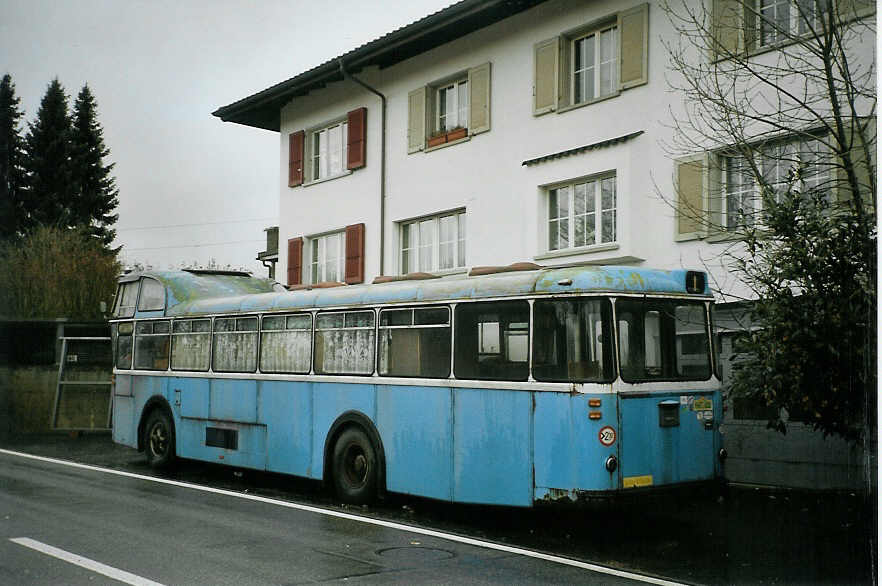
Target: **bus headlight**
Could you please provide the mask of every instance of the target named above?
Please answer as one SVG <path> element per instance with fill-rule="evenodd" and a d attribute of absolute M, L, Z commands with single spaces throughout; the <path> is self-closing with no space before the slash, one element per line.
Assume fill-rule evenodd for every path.
<path fill-rule="evenodd" d="M 605 463 L 605 467 L 610 473 L 614 472 L 617 468 L 618 461 L 616 457 L 611 455 L 607 458 Z"/>

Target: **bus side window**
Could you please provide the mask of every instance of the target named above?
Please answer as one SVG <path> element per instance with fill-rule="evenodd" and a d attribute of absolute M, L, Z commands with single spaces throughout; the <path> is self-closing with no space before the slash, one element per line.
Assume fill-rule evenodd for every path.
<path fill-rule="evenodd" d="M 525 301 L 507 301 L 503 302 L 487 302 L 460 304 L 456 309 L 454 373 L 458 378 L 492 380 L 526 380 L 528 375 L 528 348 L 530 313 L 529 304 Z"/>
<path fill-rule="evenodd" d="M 387 310 L 381 311 L 379 329 L 379 375 L 386 376 L 418 377 L 429 378 L 447 378 L 450 373 L 451 332 L 450 323 L 450 311 L 447 306 L 422 308 Z"/>
<path fill-rule="evenodd" d="M 135 329 L 135 368 L 147 370 L 167 370 L 169 362 L 169 339 L 170 329 L 168 321 L 149 321 L 145 322 L 137 322 Z"/>
<path fill-rule="evenodd" d="M 306 374 L 310 372 L 312 345 L 312 315 L 304 313 L 295 315 L 263 316 L 261 328 L 260 368 L 262 372 Z"/>
<path fill-rule="evenodd" d="M 336 374 L 369 375 L 373 373 L 375 352 L 374 341 L 375 337 L 374 322 L 374 311 L 354 311 L 320 314 L 315 319 L 314 369 L 316 374 Z"/>
<path fill-rule="evenodd" d="M 255 372 L 257 363 L 257 347 L 258 325 L 257 317 L 242 317 L 236 318 L 230 317 L 228 318 L 216 318 L 214 324 L 213 349 L 213 370 L 220 372 Z"/>
<path fill-rule="evenodd" d="M 114 348 L 115 364 L 118 369 L 129 369 L 132 367 L 133 345 L 133 322 L 123 322 L 118 324 L 113 324 L 111 331 L 113 344 Z"/>
<path fill-rule="evenodd" d="M 209 367 L 209 362 L 211 342 L 211 319 L 192 319 L 190 320 L 177 320 L 173 322 L 172 335 L 171 370 L 207 371 Z"/>

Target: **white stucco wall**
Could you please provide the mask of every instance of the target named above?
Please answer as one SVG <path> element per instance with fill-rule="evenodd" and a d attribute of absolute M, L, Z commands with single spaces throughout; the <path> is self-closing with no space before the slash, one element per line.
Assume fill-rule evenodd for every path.
<path fill-rule="evenodd" d="M 388 108 L 385 273 L 395 275 L 399 271 L 397 222 L 458 208 L 467 209 L 467 266 L 506 264 L 527 259 L 546 264 L 581 262 L 606 263 L 638 263 L 650 266 L 703 268 L 700 259 L 715 256 L 704 244 L 675 244 L 673 209 L 657 194 L 657 186 L 670 195 L 673 166 L 659 143 L 670 131 L 664 125 L 667 105 L 680 99 L 666 91 L 666 56 L 658 38 L 673 33 L 659 7 L 650 6 L 649 82 L 603 101 L 561 113 L 533 116 L 533 44 L 568 30 L 640 4 L 636 2 L 580 2 L 555 0 L 384 70 L 367 70 L 357 76 L 386 95 Z M 321 234 L 359 221 L 366 224 L 366 279 L 379 275 L 380 99 L 353 83 L 344 81 L 294 100 L 282 109 L 280 140 L 280 266 L 287 267 L 286 239 Z M 489 61 L 491 65 L 491 129 L 466 142 L 427 152 L 407 154 L 407 101 L 410 90 Z M 580 178 L 614 170 L 617 177 L 617 246 L 589 253 L 547 255 L 545 185 Z M 287 187 L 288 134 L 332 120 L 361 105 L 368 108 L 367 166 L 344 177 L 304 187 Z M 529 166 L 521 165 L 526 160 L 638 132 L 643 134 L 627 142 Z"/>

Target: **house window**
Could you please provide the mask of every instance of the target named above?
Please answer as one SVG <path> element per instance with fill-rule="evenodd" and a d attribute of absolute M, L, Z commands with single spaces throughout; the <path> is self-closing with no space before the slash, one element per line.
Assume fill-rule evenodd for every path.
<path fill-rule="evenodd" d="M 435 132 L 444 132 L 459 128 L 467 128 L 468 124 L 469 98 L 467 78 L 453 83 L 437 88 L 435 127 Z"/>
<path fill-rule="evenodd" d="M 345 264 L 345 232 L 340 231 L 310 239 L 310 283 L 318 283 L 327 281 L 338 282 L 343 280 Z"/>
<path fill-rule="evenodd" d="M 408 154 L 453 143 L 459 143 L 468 137 L 488 131 L 490 127 L 490 63 L 486 63 L 442 80 L 436 81 L 408 92 Z"/>
<path fill-rule="evenodd" d="M 804 35 L 812 32 L 818 24 L 818 10 L 823 11 L 826 6 L 824 1 L 816 3 L 816 0 L 757 0 L 757 5 L 759 17 L 759 37 L 761 46 L 770 46 L 800 35 Z"/>
<path fill-rule="evenodd" d="M 615 175 L 558 186 L 548 191 L 548 249 L 552 251 L 616 242 L 616 198 Z"/>
<path fill-rule="evenodd" d="M 648 82 L 649 9 L 646 3 L 563 33 L 534 45 L 533 114 L 540 115 L 554 111 L 563 112 L 573 107 L 607 97 Z"/>
<path fill-rule="evenodd" d="M 400 224 L 400 265 L 402 274 L 419 271 L 426 272 L 450 270 L 465 267 L 465 211 L 460 211 L 416 220 Z"/>
<path fill-rule="evenodd" d="M 571 58 L 572 68 L 570 76 L 572 103 L 577 104 L 612 94 L 618 91 L 618 54 L 617 31 L 616 26 L 610 26 L 574 40 L 571 45 Z"/>
<path fill-rule="evenodd" d="M 790 191 L 806 195 L 820 193 L 825 197 L 830 197 L 830 156 L 827 147 L 819 139 L 803 141 L 783 141 L 760 147 L 748 156 L 742 155 L 722 156 L 723 173 L 725 226 L 728 230 L 754 225 L 754 215 L 761 207 L 761 198 L 757 179 L 761 179 L 760 183 L 774 190 L 778 198 Z"/>
<path fill-rule="evenodd" d="M 347 151 L 347 122 L 343 120 L 309 133 L 309 142 L 310 180 L 315 181 L 339 175 L 346 171 Z"/>

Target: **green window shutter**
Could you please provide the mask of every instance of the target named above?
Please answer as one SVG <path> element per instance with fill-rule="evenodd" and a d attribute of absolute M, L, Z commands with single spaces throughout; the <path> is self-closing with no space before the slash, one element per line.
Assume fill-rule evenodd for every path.
<path fill-rule="evenodd" d="M 707 186 L 706 190 L 707 222 L 707 232 L 722 232 L 726 230 L 723 224 L 723 214 L 725 198 L 724 187 L 722 180 L 722 158 L 714 153 L 707 153 L 706 160 L 707 167 L 705 180 Z"/>
<path fill-rule="evenodd" d="M 676 212 L 675 217 L 676 229 L 675 240 L 682 241 L 703 238 L 707 233 L 707 226 L 705 198 L 708 185 L 708 157 L 706 152 L 677 159 L 675 163 L 675 194 Z"/>
<path fill-rule="evenodd" d="M 864 124 L 864 135 L 869 142 L 870 160 L 866 159 L 864 146 L 859 132 L 852 132 L 850 128 L 846 130 L 846 140 L 849 147 L 849 156 L 858 184 L 861 198 L 865 206 L 874 206 L 873 187 L 871 179 L 876 177 L 875 126 L 875 118 L 871 118 L 869 124 L 867 119 L 853 120 L 853 124 Z M 853 191 L 849 182 L 843 159 L 839 157 L 835 160 L 833 194 L 835 201 L 845 203 L 853 199 Z"/>
<path fill-rule="evenodd" d="M 847 22 L 854 19 L 864 17 L 874 13 L 876 5 L 875 0 L 839 0 L 838 5 L 838 11 L 839 17 L 842 22 Z"/>
<path fill-rule="evenodd" d="M 711 46 L 711 54 L 714 60 L 724 59 L 732 55 L 742 53 L 753 48 L 755 33 L 755 25 L 754 10 L 748 4 L 749 0 L 713 0 L 712 7 L 711 39 L 709 39 Z"/>
<path fill-rule="evenodd" d="M 537 43 L 534 47 L 534 86 L 533 115 L 539 115 L 556 110 L 558 101 L 559 51 L 560 41 L 559 36 Z"/>
<path fill-rule="evenodd" d="M 469 134 L 473 135 L 490 130 L 490 97 L 491 93 L 490 78 L 491 65 L 489 62 L 468 71 L 469 98 Z"/>
<path fill-rule="evenodd" d="M 617 25 L 619 31 L 620 51 L 620 88 L 625 89 L 648 83 L 648 50 L 649 4 L 647 3 L 619 13 Z"/>
<path fill-rule="evenodd" d="M 408 153 L 413 153 L 424 149 L 426 136 L 426 87 L 421 87 L 408 93 Z"/>

